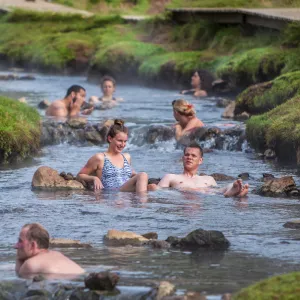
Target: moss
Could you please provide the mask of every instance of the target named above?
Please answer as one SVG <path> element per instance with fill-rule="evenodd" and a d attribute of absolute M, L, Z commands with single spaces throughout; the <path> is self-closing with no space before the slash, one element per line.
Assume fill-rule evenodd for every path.
<path fill-rule="evenodd" d="M 234 83 L 236 86 L 245 87 L 250 85 L 256 83 L 272 79 L 279 75 L 285 64 L 285 59 L 286 53 L 279 48 L 271 47 L 266 48 L 261 48 L 253 49 L 239 53 L 234 55 L 225 63 L 220 66 L 217 71 L 218 76 L 219 76 Z"/>
<path fill-rule="evenodd" d="M 278 77 L 269 83 L 260 84 L 250 87 L 238 96 L 236 103 L 235 113 L 241 113 L 242 111 L 246 111 L 252 114 L 256 114 L 266 112 L 285 102 L 290 99 L 294 96 L 300 94 L 300 71 L 285 74 Z"/>
<path fill-rule="evenodd" d="M 233 300 L 245 300 L 243 299 L 252 300 L 265 300 L 270 299 L 291 300 L 295 300 L 300 298 L 299 280 L 300 280 L 300 272 L 293 272 L 295 273 L 286 274 L 270 278 L 253 285 L 242 290 L 238 293 L 233 296 Z"/>
<path fill-rule="evenodd" d="M 15 157 L 15 156 L 25 158 L 37 150 L 40 146 L 39 139 L 40 141 L 40 116 L 36 110 L 26 105 L 15 100 L 4 97 L 0 97 L 0 144 L 1 162 L 6 162 Z"/>

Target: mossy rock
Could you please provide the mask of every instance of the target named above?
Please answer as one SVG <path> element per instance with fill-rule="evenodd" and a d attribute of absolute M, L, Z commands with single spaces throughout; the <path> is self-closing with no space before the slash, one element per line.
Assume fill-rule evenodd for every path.
<path fill-rule="evenodd" d="M 253 49 L 239 53 L 234 55 L 225 63 L 220 66 L 217 70 L 217 75 L 225 80 L 230 81 L 232 86 L 236 86 L 238 88 L 244 88 L 250 85 L 261 82 L 265 81 L 270 80 L 278 76 L 285 65 L 285 59 L 286 53 L 279 48 L 271 47 L 261 48 Z"/>
<path fill-rule="evenodd" d="M 35 153 L 40 147 L 40 136 L 41 132 L 40 123 L 40 116 L 36 110 L 23 103 L 21 103 L 15 100 L 0 96 L 0 163 L 5 163 L 19 159 L 23 159 Z"/>
<path fill-rule="evenodd" d="M 300 299 L 300 290 L 299 288 L 300 272 L 296 272 L 277 276 L 264 280 L 242 290 L 233 296 L 233 300 L 267 300 L 271 299 L 290 300 L 296 300 Z"/>
<path fill-rule="evenodd" d="M 291 161 L 300 163 L 298 151 L 300 144 L 300 113 L 299 115 L 300 107 L 300 95 L 298 95 L 268 112 L 258 116 L 253 116 L 248 120 L 246 130 L 247 139 L 254 148 L 261 151 L 265 150 L 267 148 L 275 149 L 276 155 L 283 161 Z"/>
<path fill-rule="evenodd" d="M 251 114 L 257 114 L 266 112 L 285 102 L 290 99 L 294 96 L 300 94 L 300 71 L 295 72 L 291 72 L 280 76 L 273 80 L 273 81 L 255 85 L 251 86 L 239 95 L 236 102 L 235 114 L 239 114 L 245 111 Z"/>

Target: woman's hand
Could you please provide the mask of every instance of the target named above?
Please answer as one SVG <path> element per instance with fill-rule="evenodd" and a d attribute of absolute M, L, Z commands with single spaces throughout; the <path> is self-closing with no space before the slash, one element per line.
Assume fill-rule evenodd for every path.
<path fill-rule="evenodd" d="M 98 177 L 95 176 L 94 178 L 93 185 L 94 183 L 94 188 L 95 192 L 97 190 L 104 189 L 104 187 L 101 181 Z"/>

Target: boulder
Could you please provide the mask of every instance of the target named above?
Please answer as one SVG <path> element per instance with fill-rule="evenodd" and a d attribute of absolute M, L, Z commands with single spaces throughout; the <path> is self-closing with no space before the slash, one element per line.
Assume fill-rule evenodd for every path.
<path fill-rule="evenodd" d="M 82 183 L 79 182 L 75 180 L 66 180 L 62 177 L 61 177 L 57 171 L 51 168 L 46 166 L 43 166 L 38 168 L 34 174 L 32 181 L 32 188 L 43 189 L 85 189 Z"/>
<path fill-rule="evenodd" d="M 245 172 L 240 174 L 239 173 L 238 178 L 239 178 L 243 180 L 249 180 L 250 176 L 251 175 L 247 172 Z"/>
<path fill-rule="evenodd" d="M 67 122 L 67 123 L 71 128 L 76 129 L 83 128 L 85 127 L 87 123 L 87 119 L 83 117 L 73 117 L 75 118 L 70 118 Z"/>
<path fill-rule="evenodd" d="M 232 101 L 225 109 L 222 115 L 223 118 L 234 118 L 235 102 L 236 101 Z"/>
<path fill-rule="evenodd" d="M 226 249 L 230 246 L 230 242 L 226 239 L 223 233 L 219 231 L 210 230 L 208 231 L 202 229 L 198 229 L 193 231 L 183 238 L 168 237 L 166 241 L 170 243 L 172 248 L 173 247 L 184 249 L 196 249 L 201 248 L 222 249 Z"/>
<path fill-rule="evenodd" d="M 226 175 L 221 173 L 214 173 L 209 176 L 212 176 L 215 180 L 216 181 L 230 181 L 235 180 L 235 178 L 231 176 Z"/>
<path fill-rule="evenodd" d="M 43 100 L 38 104 L 38 108 L 40 109 L 44 109 L 48 108 L 51 104 L 49 100 Z"/>
<path fill-rule="evenodd" d="M 257 192 L 259 195 L 266 196 L 274 197 L 279 196 L 288 196 L 288 193 L 296 189 L 295 182 L 292 176 L 284 176 L 286 177 L 270 179 L 264 182 L 262 186 L 258 188 Z"/>
<path fill-rule="evenodd" d="M 143 297 L 143 299 L 164 300 L 167 299 L 173 299 L 172 296 L 175 292 L 176 290 L 175 286 L 171 283 L 167 281 L 163 281 L 149 291 L 148 294 Z M 177 300 L 179 299 L 174 298 Z"/>
<path fill-rule="evenodd" d="M 102 290 L 110 291 L 114 290 L 115 287 L 119 280 L 119 276 L 115 273 L 111 273 L 107 271 L 103 272 L 95 273 L 91 273 L 85 278 L 84 283 L 85 281 L 85 287 L 90 289 L 91 290 L 97 290 L 104 291 Z"/>
<path fill-rule="evenodd" d="M 95 129 L 93 129 L 91 130 L 85 131 L 84 135 L 86 140 L 96 145 L 100 144 L 104 142 L 102 135 Z"/>
<path fill-rule="evenodd" d="M 287 228 L 296 229 L 300 229 L 300 220 L 292 220 L 294 221 L 289 221 L 284 224 L 283 227 Z"/>
<path fill-rule="evenodd" d="M 146 238 L 133 232 L 124 231 L 120 231 L 113 229 L 108 231 L 108 232 L 104 237 L 104 243 L 110 246 L 124 246 L 129 245 L 136 246 L 140 246 L 147 243 L 149 240 Z"/>
<path fill-rule="evenodd" d="M 91 245 L 86 243 L 82 243 L 78 240 L 67 239 L 61 238 L 51 238 L 50 241 L 50 245 L 51 247 L 62 248 L 92 248 L 92 246 Z"/>

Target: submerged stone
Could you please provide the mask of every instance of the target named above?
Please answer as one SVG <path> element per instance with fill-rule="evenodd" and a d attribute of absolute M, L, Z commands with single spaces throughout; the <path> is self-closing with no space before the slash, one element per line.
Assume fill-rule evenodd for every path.
<path fill-rule="evenodd" d="M 92 246 L 90 244 L 86 243 L 82 243 L 78 240 L 67 239 L 61 238 L 51 238 L 50 241 L 50 245 L 51 247 L 64 248 L 92 248 Z"/>
<path fill-rule="evenodd" d="M 125 231 L 120 231 L 113 229 L 108 231 L 108 232 L 104 237 L 104 243 L 110 246 L 124 246 L 129 245 L 136 246 L 140 246 L 148 242 L 148 239 L 144 237 L 133 232 Z"/>
<path fill-rule="evenodd" d="M 231 176 L 226 175 L 221 173 L 214 173 L 209 176 L 211 176 L 217 181 L 230 181 L 235 180 L 235 178 Z"/>
<path fill-rule="evenodd" d="M 115 273 L 113 273 L 106 271 L 107 272 L 91 273 L 85 279 L 85 286 L 91 290 L 101 290 L 99 291 L 105 290 L 110 291 L 114 290 L 114 289 L 117 284 L 119 280 L 119 276 Z"/>
<path fill-rule="evenodd" d="M 230 242 L 227 240 L 222 232 L 213 230 L 209 230 L 207 231 L 202 229 L 198 229 L 193 231 L 183 238 L 168 237 L 166 241 L 170 243 L 172 248 L 173 247 L 184 249 L 210 248 L 213 249 L 226 249 L 230 246 Z"/>
<path fill-rule="evenodd" d="M 278 178 L 271 178 L 268 180 L 264 182 L 262 186 L 258 188 L 257 192 L 259 195 L 266 196 L 274 197 L 283 196 L 288 196 L 289 192 L 296 189 L 295 181 L 294 180 L 292 176 L 284 176 L 286 177 Z"/>
<path fill-rule="evenodd" d="M 294 221 L 289 221 L 284 224 L 283 227 L 287 228 L 296 229 L 300 229 L 300 220 L 292 220 Z"/>
<path fill-rule="evenodd" d="M 159 235 L 155 232 L 149 232 L 142 235 L 142 236 L 147 239 L 150 239 L 157 240 L 158 236 Z"/>

